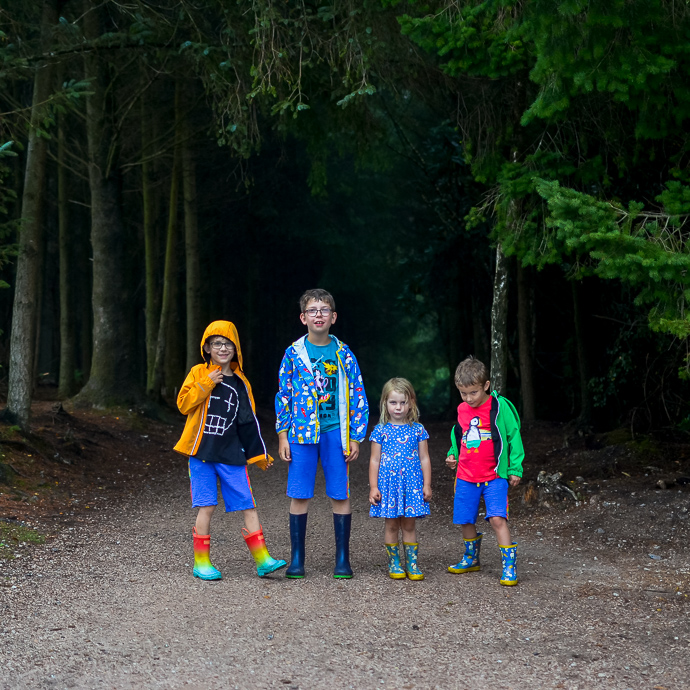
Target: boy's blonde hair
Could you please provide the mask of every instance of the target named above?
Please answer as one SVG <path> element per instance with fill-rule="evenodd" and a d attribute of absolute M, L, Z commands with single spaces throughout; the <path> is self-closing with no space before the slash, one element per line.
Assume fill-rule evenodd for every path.
<path fill-rule="evenodd" d="M 335 301 L 332 295 L 324 289 L 309 289 L 300 297 L 300 312 L 304 314 L 310 301 L 321 301 L 329 305 L 332 311 L 336 311 Z"/>
<path fill-rule="evenodd" d="M 380 403 L 380 417 L 379 424 L 384 425 L 390 422 L 390 419 L 387 408 L 387 403 L 389 395 L 393 392 L 402 393 L 409 404 L 409 409 L 406 423 L 411 424 L 417 422 L 419 418 L 419 411 L 417 405 L 415 392 L 411 383 L 407 379 L 395 377 L 387 381 L 383 388 Z"/>
<path fill-rule="evenodd" d="M 469 356 L 458 365 L 455 372 L 454 380 L 456 387 L 469 387 L 475 385 L 483 386 L 489 379 L 489 373 L 486 365 L 473 356 Z"/>

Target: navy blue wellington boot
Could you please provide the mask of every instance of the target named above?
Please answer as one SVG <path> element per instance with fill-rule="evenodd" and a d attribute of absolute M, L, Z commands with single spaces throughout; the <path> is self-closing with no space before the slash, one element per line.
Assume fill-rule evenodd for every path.
<path fill-rule="evenodd" d="M 299 579 L 304 578 L 305 574 L 304 566 L 305 550 L 305 541 L 307 518 L 308 514 L 290 514 L 291 561 L 286 573 L 286 577 L 292 579 Z"/>
<path fill-rule="evenodd" d="M 337 514 L 333 513 L 336 550 L 336 562 L 333 576 L 337 579 L 347 579 L 352 578 L 353 574 L 349 561 L 349 546 L 351 526 L 351 514 Z"/>

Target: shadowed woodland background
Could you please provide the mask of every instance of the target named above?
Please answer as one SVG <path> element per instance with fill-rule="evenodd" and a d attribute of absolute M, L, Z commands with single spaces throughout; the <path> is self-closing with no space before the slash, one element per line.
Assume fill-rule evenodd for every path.
<path fill-rule="evenodd" d="M 518 404 L 524 419 L 575 420 L 582 429 L 690 430 L 688 391 L 688 157 L 690 6 L 663 1 L 405 3 L 187 2 L 45 0 L 24 4 L 4 0 L 0 5 L 0 382 L 8 417 L 28 429 L 31 397 L 49 395 L 87 406 L 134 405 L 147 408 L 173 400 L 188 368 L 199 360 L 199 339 L 207 322 L 230 319 L 238 326 L 247 371 L 260 407 L 271 408 L 282 351 L 304 331 L 298 319 L 300 293 L 317 285 L 334 293 L 339 318 L 332 331 L 357 353 L 372 403 L 390 376 L 407 376 L 418 390 L 423 417 L 451 415 L 458 399 L 451 380 L 456 363 L 471 353 L 489 362 L 500 389 Z"/>

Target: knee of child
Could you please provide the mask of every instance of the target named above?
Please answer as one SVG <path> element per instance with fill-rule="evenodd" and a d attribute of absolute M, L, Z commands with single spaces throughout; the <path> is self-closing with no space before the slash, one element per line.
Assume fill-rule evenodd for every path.
<path fill-rule="evenodd" d="M 490 525 L 495 529 L 499 529 L 507 524 L 507 520 L 503 517 L 497 516 L 493 516 L 489 518 Z"/>

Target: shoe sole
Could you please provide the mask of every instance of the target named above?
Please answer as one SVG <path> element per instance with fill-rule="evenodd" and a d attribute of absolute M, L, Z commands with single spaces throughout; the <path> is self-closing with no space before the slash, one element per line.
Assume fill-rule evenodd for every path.
<path fill-rule="evenodd" d="M 389 577 L 396 580 L 399 579 L 403 579 L 407 578 L 405 573 L 389 573 Z"/>
<path fill-rule="evenodd" d="M 266 571 L 260 571 L 262 572 L 257 571 L 258 576 L 260 577 L 264 577 L 281 569 L 287 567 L 287 563 L 284 561 L 280 563 L 271 569 Z"/>
<path fill-rule="evenodd" d="M 334 579 L 350 579 L 354 576 L 352 574 L 346 575 L 348 574 L 341 575 L 343 574 L 335 574 L 333 575 Z"/>
<path fill-rule="evenodd" d="M 465 569 L 458 569 L 451 567 L 447 567 L 447 571 L 454 574 L 461 574 L 469 572 L 479 571 L 481 566 L 477 565 L 479 566 L 475 566 Z"/>
<path fill-rule="evenodd" d="M 218 580 L 222 579 L 222 575 L 212 576 L 206 577 L 202 575 L 193 572 L 193 576 L 204 581 L 211 581 Z"/>
<path fill-rule="evenodd" d="M 518 582 L 516 579 L 515 581 L 499 580 L 500 584 L 504 586 L 514 586 L 518 584 Z"/>
<path fill-rule="evenodd" d="M 413 574 L 407 573 L 407 578 L 414 581 L 419 581 L 424 579 L 424 575 L 422 574 Z"/>

